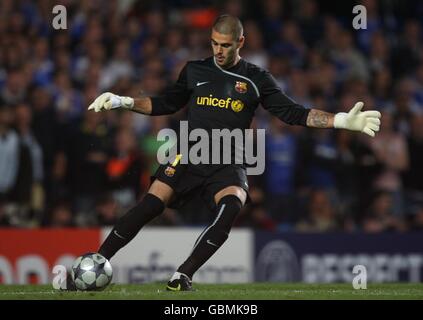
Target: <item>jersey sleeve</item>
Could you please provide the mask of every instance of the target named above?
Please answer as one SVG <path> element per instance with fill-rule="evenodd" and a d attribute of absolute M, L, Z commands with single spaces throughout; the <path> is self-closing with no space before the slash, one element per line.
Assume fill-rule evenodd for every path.
<path fill-rule="evenodd" d="M 152 110 L 151 115 L 153 116 L 173 114 L 183 108 L 188 102 L 192 91 L 188 88 L 188 84 L 187 65 L 185 65 L 180 73 L 177 81 L 173 86 L 166 90 L 166 92 L 163 96 L 151 97 L 152 106 Z"/>
<path fill-rule="evenodd" d="M 282 92 L 272 75 L 268 72 L 264 72 L 263 76 L 259 84 L 260 96 L 260 101 L 263 107 L 273 115 L 277 117 L 284 122 L 293 125 L 299 125 L 306 126 L 307 118 L 310 110 L 301 105 L 298 104 Z"/>

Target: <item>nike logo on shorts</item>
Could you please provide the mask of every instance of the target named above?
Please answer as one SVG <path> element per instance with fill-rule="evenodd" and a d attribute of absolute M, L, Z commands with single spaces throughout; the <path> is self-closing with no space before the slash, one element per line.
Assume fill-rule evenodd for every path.
<path fill-rule="evenodd" d="M 197 82 L 196 87 L 197 85 L 197 87 L 208 83 L 211 81 L 206 81 L 204 82 Z"/>

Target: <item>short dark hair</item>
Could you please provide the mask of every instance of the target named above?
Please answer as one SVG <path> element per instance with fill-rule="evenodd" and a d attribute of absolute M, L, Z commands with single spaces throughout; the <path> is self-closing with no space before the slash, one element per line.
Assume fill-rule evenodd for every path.
<path fill-rule="evenodd" d="M 237 17 L 226 14 L 218 16 L 214 23 L 212 28 L 216 31 L 223 34 L 230 35 L 236 40 L 239 40 L 240 38 L 243 34 L 243 27 L 241 22 Z"/>

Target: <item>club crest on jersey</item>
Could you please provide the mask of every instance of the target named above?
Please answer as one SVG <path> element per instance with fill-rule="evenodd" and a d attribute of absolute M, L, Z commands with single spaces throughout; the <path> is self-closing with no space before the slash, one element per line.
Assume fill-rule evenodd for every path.
<path fill-rule="evenodd" d="M 247 91 L 247 84 L 246 82 L 236 81 L 235 88 L 236 91 L 240 93 L 246 93 Z"/>
<path fill-rule="evenodd" d="M 175 173 L 176 169 L 170 166 L 169 166 L 165 169 L 164 173 L 165 171 L 165 173 L 168 177 L 172 177 Z"/>

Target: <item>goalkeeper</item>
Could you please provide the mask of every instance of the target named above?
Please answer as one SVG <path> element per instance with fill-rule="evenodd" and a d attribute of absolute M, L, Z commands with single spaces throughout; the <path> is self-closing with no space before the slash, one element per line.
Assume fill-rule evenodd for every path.
<path fill-rule="evenodd" d="M 283 93 L 270 73 L 240 58 L 240 50 L 244 44 L 243 27 L 238 18 L 226 14 L 217 18 L 211 30 L 211 45 L 214 55 L 201 61 L 189 61 L 182 70 L 176 83 L 161 97 L 144 97 L 136 98 L 120 96 L 109 92 L 101 94 L 88 108 L 95 112 L 100 112 L 120 108 L 152 116 L 172 114 L 184 107 L 188 107 L 188 118 L 189 130 L 200 128 L 209 132 L 213 129 L 245 129 L 249 128 L 256 109 L 260 105 L 265 109 L 285 123 L 316 128 L 328 128 L 345 129 L 364 133 L 372 137 L 379 131 L 381 113 L 377 111 L 363 111 L 363 102 L 357 102 L 348 113 L 333 114 L 316 109 L 309 109 L 297 104 Z M 192 290 L 192 278 L 195 272 L 221 247 L 228 237 L 233 221 L 247 200 L 248 186 L 245 167 L 237 164 L 212 165 L 208 164 L 181 164 L 178 160 L 186 155 L 179 155 L 172 164 L 160 166 L 154 175 L 148 192 L 142 200 L 119 220 L 99 249 L 99 253 L 109 259 L 133 239 L 144 225 L 162 213 L 166 206 L 176 208 L 197 193 L 212 207 L 215 213 L 215 219 L 199 236 L 189 257 L 183 262 L 170 279 L 167 285 L 167 290 L 176 291 Z"/>

